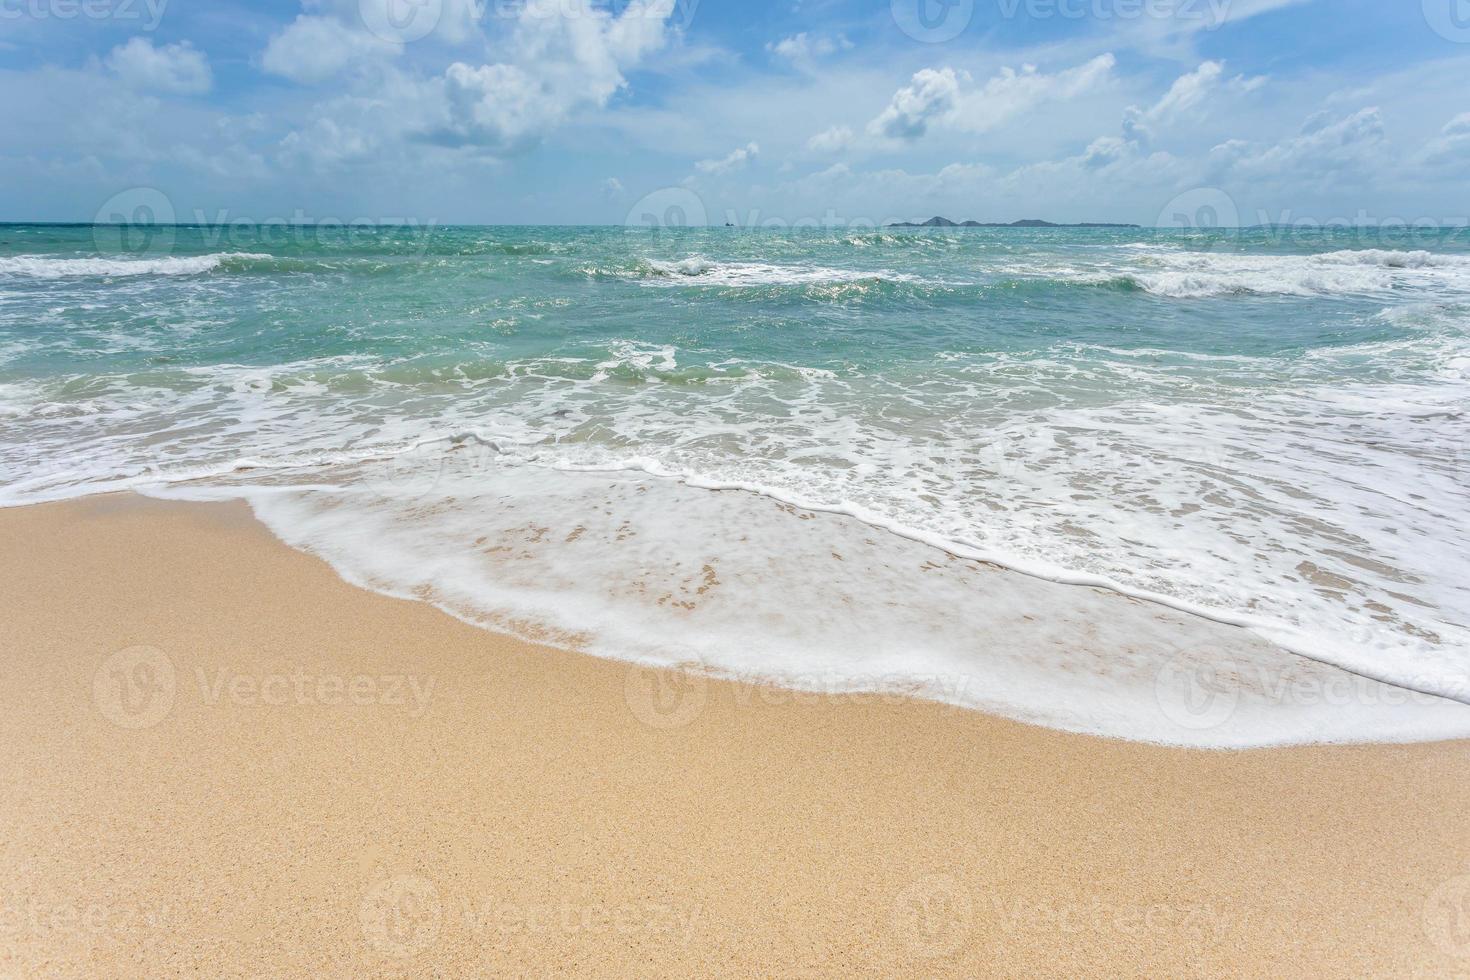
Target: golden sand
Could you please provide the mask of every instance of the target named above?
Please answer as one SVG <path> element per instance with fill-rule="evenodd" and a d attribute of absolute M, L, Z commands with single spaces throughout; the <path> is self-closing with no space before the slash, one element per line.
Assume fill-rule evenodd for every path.
<path fill-rule="evenodd" d="M 348 586 L 320 561 L 280 545 L 239 505 L 181 505 L 123 497 L 0 511 L 0 778 L 0 976 L 304 976 L 816 974 L 983 975 L 1450 975 L 1470 972 L 1470 743 L 1213 753 L 1176 750 L 1062 734 L 937 705 L 877 697 L 820 697 L 646 671 L 484 633 L 420 603 L 392 600 Z"/>

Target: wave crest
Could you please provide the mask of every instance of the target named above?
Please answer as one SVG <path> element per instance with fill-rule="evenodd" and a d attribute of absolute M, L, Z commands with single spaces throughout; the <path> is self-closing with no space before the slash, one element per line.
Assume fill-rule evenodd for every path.
<path fill-rule="evenodd" d="M 0 257 L 0 273 L 21 278 L 48 279 L 73 278 L 106 278 L 154 275 L 175 276 L 197 275 L 215 271 L 228 262 L 269 261 L 273 256 L 254 253 L 213 253 L 207 255 L 182 257 L 168 256 L 128 259 L 95 257 L 69 258 L 35 255 Z"/>
<path fill-rule="evenodd" d="M 1234 295 L 1289 296 L 1355 295 L 1383 293 L 1411 284 L 1438 285 L 1470 290 L 1470 257 L 1429 253 L 1425 251 L 1399 251 L 1374 249 L 1338 251 L 1313 255 L 1249 255 L 1191 252 L 1152 254 L 1147 257 L 1144 270 L 1130 271 L 1125 276 L 1148 293 L 1171 298 L 1205 298 Z"/>

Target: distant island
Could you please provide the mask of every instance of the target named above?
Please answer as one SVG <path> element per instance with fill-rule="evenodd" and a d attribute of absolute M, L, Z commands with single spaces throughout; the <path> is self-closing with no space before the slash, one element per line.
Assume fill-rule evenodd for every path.
<path fill-rule="evenodd" d="M 1135 224 L 1096 223 L 1078 223 L 1060 224 L 1037 219 L 1025 219 L 1009 223 L 984 223 L 971 220 L 958 223 L 943 217 L 936 216 L 922 223 L 906 222 L 891 223 L 887 227 L 966 227 L 989 228 L 1109 228 L 1136 229 L 1142 227 Z"/>

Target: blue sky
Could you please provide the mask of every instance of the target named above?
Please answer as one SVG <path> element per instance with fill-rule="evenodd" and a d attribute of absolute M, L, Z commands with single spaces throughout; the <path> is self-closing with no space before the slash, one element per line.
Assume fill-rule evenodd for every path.
<path fill-rule="evenodd" d="M 926 217 L 1171 222 L 1224 213 L 1248 224 L 1265 221 L 1465 221 L 1470 202 L 1470 0 L 464 0 L 0 0 L 0 217 L 13 220 L 89 220 L 122 200 L 165 201 L 180 220 L 404 220 L 428 223 L 614 223 L 676 213 L 736 224 L 867 223 Z"/>

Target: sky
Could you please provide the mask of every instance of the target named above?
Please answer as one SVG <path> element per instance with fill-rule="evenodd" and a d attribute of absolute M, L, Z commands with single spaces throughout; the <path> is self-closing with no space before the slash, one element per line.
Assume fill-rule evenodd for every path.
<path fill-rule="evenodd" d="M 415 223 L 865 225 L 908 219 L 1102 221 L 1158 224 L 1465 223 L 1470 196 L 1470 0 L 0 0 L 0 220 L 94 221 L 144 205 L 181 222 L 351 221 Z"/>

